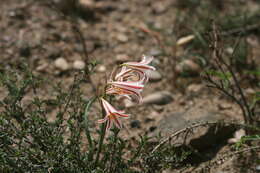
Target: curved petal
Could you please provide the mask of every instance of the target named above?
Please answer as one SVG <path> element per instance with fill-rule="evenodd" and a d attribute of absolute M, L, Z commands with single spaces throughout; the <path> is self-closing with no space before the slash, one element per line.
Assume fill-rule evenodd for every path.
<path fill-rule="evenodd" d="M 116 116 L 112 119 L 114 120 L 114 124 L 115 124 L 117 128 L 121 129 L 122 127 L 122 122 L 121 124 L 120 120 L 118 120 Z"/>
<path fill-rule="evenodd" d="M 111 113 L 106 103 L 108 103 L 105 99 L 101 98 L 101 102 L 103 107 L 104 108 L 107 115 L 109 115 Z"/>
<path fill-rule="evenodd" d="M 112 128 L 112 123 L 110 119 L 107 121 L 106 127 L 106 131 L 110 130 L 111 126 Z"/>
<path fill-rule="evenodd" d="M 100 119 L 96 122 L 100 123 L 103 123 L 107 121 L 108 120 L 108 116 L 104 117 L 106 118 Z"/>

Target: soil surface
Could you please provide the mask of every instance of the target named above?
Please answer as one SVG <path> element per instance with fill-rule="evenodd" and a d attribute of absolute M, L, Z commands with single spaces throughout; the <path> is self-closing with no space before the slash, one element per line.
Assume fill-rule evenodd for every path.
<path fill-rule="evenodd" d="M 177 25 L 176 20 L 180 20 L 181 14 L 189 10 L 184 3 L 174 0 L 153 1 L 149 0 L 110 0 L 106 1 L 96 0 L 82 0 L 74 6 L 68 5 L 61 1 L 56 0 L 56 7 L 52 6 L 46 1 L 24 0 L 1 0 L 0 5 L 0 56 L 1 67 L 12 69 L 17 67 L 17 63 L 26 62 L 36 75 L 40 75 L 49 81 L 60 82 L 66 91 L 73 83 L 75 71 L 84 70 L 86 63 L 98 63 L 91 78 L 92 85 L 87 81 L 81 89 L 88 99 L 93 95 L 92 86 L 98 87 L 103 85 L 116 65 L 128 61 L 140 61 L 143 54 L 155 56 L 152 64 L 156 67 L 157 71 L 151 75 L 150 82 L 146 85 L 142 94 L 146 102 L 138 106 L 121 99 L 117 106 L 132 115 L 130 119 L 124 121 L 125 128 L 121 130 L 120 135 L 124 138 L 130 140 L 144 134 L 155 135 L 167 127 L 174 131 L 174 124 L 183 123 L 183 118 L 191 123 L 198 121 L 208 121 L 208 117 L 198 111 L 214 112 L 223 118 L 212 120 L 222 120 L 243 122 L 242 113 L 237 105 L 228 98 L 206 86 L 199 74 L 206 68 L 197 63 L 197 59 L 192 58 L 183 59 L 187 54 L 186 46 L 176 49 L 175 45 L 179 39 L 193 34 L 194 30 L 187 25 Z M 242 167 L 247 166 L 247 172 L 255 172 L 256 166 L 256 159 L 249 165 L 250 159 L 245 158 L 235 159 L 216 166 L 211 172 L 225 173 L 230 172 L 243 172 Z M 96 121 L 99 117 L 100 109 L 98 103 L 92 108 L 91 119 L 93 120 L 91 126 L 93 131 L 99 127 Z M 252 46 L 255 55 L 260 54 L 259 35 L 249 35 L 248 39 Z M 260 4 L 253 0 L 249 0 L 243 5 L 248 9 L 256 11 L 260 9 Z M 46 82 L 39 93 L 42 97 L 52 97 L 52 91 Z M 183 71 L 183 63 L 188 65 L 188 70 L 192 71 L 192 75 L 187 77 L 180 76 L 174 67 L 178 66 L 177 70 Z M 230 150 L 230 145 L 225 138 L 224 144 L 217 152 L 222 153 Z M 225 6 L 220 16 L 229 10 L 234 11 L 235 7 L 230 6 L 229 2 L 222 2 Z M 81 31 L 87 51 L 85 51 L 75 26 Z M 258 88 L 252 87 L 245 89 L 248 96 Z M 194 16 L 186 16 L 184 24 L 193 20 Z M 168 118 L 173 114 L 178 114 L 181 120 Z M 30 100 L 33 93 L 29 92 L 23 102 L 26 104 L 26 99 Z M 1 89 L 1 97 L 5 96 L 4 89 Z M 71 17 L 64 17 L 60 10 Z M 169 173 L 174 171 L 165 169 L 164 173 Z M 155 94 L 155 102 L 150 97 Z M 163 137 L 168 137 L 169 130 Z M 160 96 L 163 91 L 168 94 Z M 191 118 L 187 119 L 187 111 Z M 50 113 L 50 121 L 54 118 Z M 165 117 L 168 125 L 164 125 Z M 184 44 L 190 44 L 191 40 Z"/>

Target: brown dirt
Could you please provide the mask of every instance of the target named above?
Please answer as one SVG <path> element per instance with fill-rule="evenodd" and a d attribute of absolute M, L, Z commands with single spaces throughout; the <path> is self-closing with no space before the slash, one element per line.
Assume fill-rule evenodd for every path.
<path fill-rule="evenodd" d="M 86 9 L 81 7 L 81 17 L 75 17 L 84 36 L 90 61 L 95 60 L 100 63 L 96 68 L 96 73 L 92 76 L 92 80 L 95 86 L 102 84 L 115 66 L 123 61 L 138 61 L 142 55 L 161 48 L 158 42 L 162 36 L 155 33 L 143 32 L 147 28 L 153 28 L 157 31 L 162 31 L 170 35 L 167 39 L 172 46 L 180 36 L 191 34 L 186 31 L 192 31 L 192 28 L 185 28 L 177 33 L 173 33 L 177 10 L 181 13 L 185 13 L 185 8 L 181 8 L 176 1 L 168 0 L 159 1 L 143 0 L 124 0 L 94 1 L 88 0 L 89 5 Z M 0 30 L 1 34 L 0 38 L 1 66 L 12 69 L 16 66 L 17 62 L 26 61 L 35 73 L 43 76 L 50 81 L 62 81 L 66 90 L 72 84 L 74 71 L 73 64 L 75 60 L 80 60 L 85 61 L 82 45 L 72 30 L 72 24 L 44 2 L 29 0 L 2 0 L 0 4 Z M 199 77 L 192 77 L 183 79 L 180 77 L 174 78 L 175 71 L 172 68 L 172 57 L 160 55 L 155 57 L 155 66 L 162 76 L 161 81 L 148 83 L 143 93 L 146 96 L 157 91 L 167 90 L 173 94 L 174 101 L 166 105 L 142 105 L 125 109 L 132 115 L 130 119 L 124 121 L 126 127 L 121 131 L 121 136 L 127 139 L 136 138 L 139 134 L 150 133 L 152 127 L 156 127 L 159 121 L 172 112 L 179 112 L 186 110 L 195 105 L 209 105 L 216 110 L 241 120 L 241 111 L 230 100 L 211 90 L 206 87 Z M 69 65 L 69 69 L 64 71 L 57 69 L 54 62 L 59 57 L 65 58 Z M 86 83 L 82 89 L 86 97 L 90 97 L 92 92 L 90 84 Z M 46 84 L 41 92 L 42 96 L 51 97 L 52 93 Z M 131 120 L 139 120 L 141 124 L 139 128 L 132 128 L 130 124 Z M 197 84 L 200 89 L 194 91 L 191 85 Z M 93 113 L 93 121 L 98 119 L 97 113 Z M 175 54 L 181 55 L 186 50 L 181 50 Z M 253 1 L 250 1 L 247 5 L 252 5 Z M 96 128 L 97 124 L 93 123 L 93 128 Z M 100 70 L 101 67 L 107 69 L 104 71 Z M 1 97 L 4 97 L 4 92 L 1 92 Z M 169 53 L 173 50 L 168 48 Z M 94 111 L 97 109 L 98 105 L 96 105 Z M 30 99 L 30 92 L 27 97 Z M 235 172 L 240 170 L 232 169 Z M 258 42 L 256 46 L 260 46 Z"/>

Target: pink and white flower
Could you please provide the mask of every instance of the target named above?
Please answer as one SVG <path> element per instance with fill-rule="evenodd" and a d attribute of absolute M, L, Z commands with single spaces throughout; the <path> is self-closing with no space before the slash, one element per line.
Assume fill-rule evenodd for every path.
<path fill-rule="evenodd" d="M 147 56 L 143 55 L 142 58 L 143 59 L 139 62 L 131 62 L 123 63 L 122 66 L 125 66 L 130 68 L 139 70 L 145 72 L 143 71 L 152 70 L 156 70 L 155 67 L 148 65 L 149 64 L 152 62 L 153 58 L 152 56 Z"/>
<path fill-rule="evenodd" d="M 121 71 L 117 74 L 115 76 L 114 81 L 129 82 L 136 82 L 143 83 L 143 84 L 147 82 L 148 80 L 147 74 L 144 72 L 140 70 L 136 69 L 127 68 L 127 66 L 123 66 L 121 69 Z"/>
<path fill-rule="evenodd" d="M 130 98 L 132 95 L 135 99 L 136 97 L 137 102 L 140 103 L 142 99 L 141 94 L 140 94 L 142 91 L 144 87 L 144 85 L 142 83 L 138 82 L 128 82 L 112 81 L 113 82 L 108 82 L 108 85 L 109 83 L 111 87 L 107 89 L 106 93 L 109 94 L 114 94 L 127 97 L 128 98 Z"/>
<path fill-rule="evenodd" d="M 143 91 L 144 85 L 148 80 L 148 76 L 147 75 L 148 71 L 156 69 L 152 66 L 148 64 L 153 60 L 153 57 L 149 56 L 143 56 L 141 61 L 139 62 L 130 62 L 124 63 L 121 65 L 121 69 L 117 74 L 113 73 L 112 74 L 108 82 L 107 81 L 108 86 L 106 90 L 106 94 L 111 94 L 119 96 L 122 96 L 127 98 L 130 99 L 134 98 L 139 104 L 142 100 L 141 92 Z M 117 128 L 122 128 L 122 124 L 118 118 L 122 117 L 126 118 L 130 116 L 122 111 L 117 110 L 108 102 L 105 99 L 101 98 L 101 103 L 106 113 L 105 117 L 102 119 L 98 120 L 98 123 L 103 123 L 107 122 L 106 125 L 106 130 L 109 130 L 112 126 L 114 123 Z"/>
<path fill-rule="evenodd" d="M 111 128 L 113 124 L 118 128 L 122 128 L 122 124 L 118 118 L 120 117 L 124 118 L 128 118 L 129 116 L 129 115 L 124 113 L 124 111 L 116 110 L 110 103 L 105 100 L 106 99 L 101 98 L 101 103 L 106 113 L 105 117 L 102 119 L 98 120 L 98 123 L 103 123 L 107 122 L 106 127 L 106 131 L 107 131 Z"/>

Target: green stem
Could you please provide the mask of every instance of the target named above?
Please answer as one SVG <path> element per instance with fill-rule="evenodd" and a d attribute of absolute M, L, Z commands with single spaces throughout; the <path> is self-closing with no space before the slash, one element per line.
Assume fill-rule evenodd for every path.
<path fill-rule="evenodd" d="M 89 159 L 92 160 L 93 154 L 93 144 L 89 129 L 88 116 L 89 110 L 91 106 L 94 102 L 96 99 L 96 97 L 92 98 L 88 101 L 88 102 L 85 109 L 84 118 L 85 128 L 85 132 L 89 145 L 90 150 L 89 151 Z"/>
<path fill-rule="evenodd" d="M 106 131 L 105 127 L 106 123 L 104 123 L 102 124 L 100 130 L 101 128 L 101 132 L 99 140 L 99 144 L 97 153 L 95 162 L 95 166 L 96 168 L 99 160 L 100 154 L 102 150 L 103 143 Z M 103 119 L 105 117 L 105 113 L 104 109 L 102 109 L 102 113 L 103 117 L 102 115 Z"/>
<path fill-rule="evenodd" d="M 113 145 L 113 149 L 110 161 L 110 172 L 113 172 L 113 167 L 114 157 L 116 150 L 117 143 L 118 137 L 119 132 L 120 130 L 116 128 L 115 130 L 114 128 L 114 134 Z"/>

